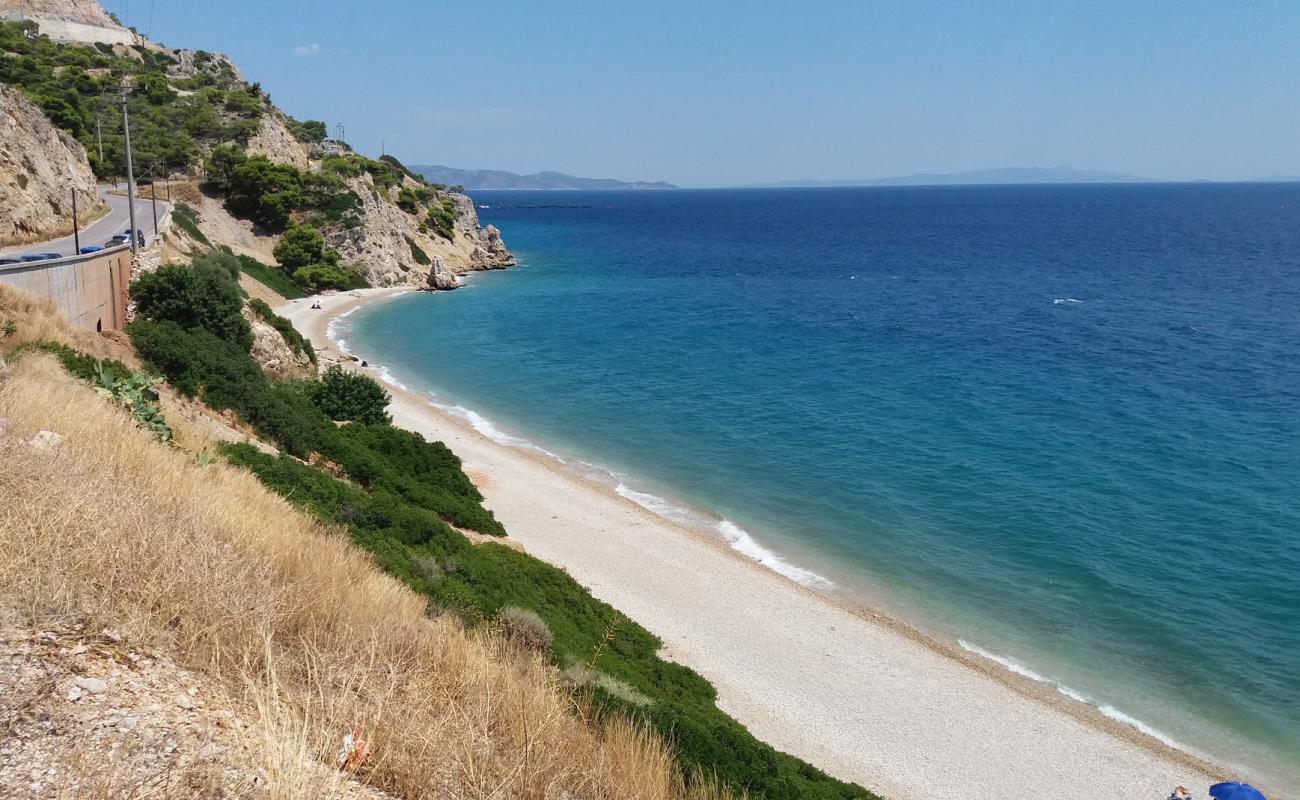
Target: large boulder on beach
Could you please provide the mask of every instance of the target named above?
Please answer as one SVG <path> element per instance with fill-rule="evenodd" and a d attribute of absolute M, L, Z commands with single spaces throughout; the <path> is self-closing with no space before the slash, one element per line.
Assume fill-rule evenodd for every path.
<path fill-rule="evenodd" d="M 449 290 L 459 288 L 460 282 L 456 275 L 446 264 L 444 259 L 440 256 L 433 256 L 430 270 L 427 282 L 428 288 L 438 290 Z"/>

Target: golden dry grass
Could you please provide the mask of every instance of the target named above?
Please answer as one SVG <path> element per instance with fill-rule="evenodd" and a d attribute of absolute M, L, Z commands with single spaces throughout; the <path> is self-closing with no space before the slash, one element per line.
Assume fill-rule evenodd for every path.
<path fill-rule="evenodd" d="M 379 571 L 340 531 L 326 529 L 262 487 L 250 474 L 223 464 L 200 466 L 186 450 L 163 447 L 44 354 L 28 353 L 0 373 L 0 414 L 9 427 L 0 442 L 0 610 L 31 626 L 60 620 L 113 628 L 224 681 L 259 708 L 265 740 L 263 768 L 278 787 L 273 797 L 318 797 L 330 794 L 316 771 L 299 769 L 302 759 L 327 764 L 344 733 L 360 724 L 373 754 L 362 771 L 365 781 L 406 798 L 662 798 L 719 796 L 711 789 L 686 790 L 661 739 L 621 721 L 598 727 L 584 720 L 555 670 L 537 657 L 518 652 L 493 633 L 469 632 L 448 618 L 429 619 L 422 599 Z M 22 330 L 25 339 L 47 338 L 89 349 L 80 334 L 45 328 L 38 309 L 18 307 L 0 294 L 0 316 L 21 317 L 37 331 Z M 57 431 L 65 440 L 52 452 L 40 452 L 22 441 L 42 429 Z"/>

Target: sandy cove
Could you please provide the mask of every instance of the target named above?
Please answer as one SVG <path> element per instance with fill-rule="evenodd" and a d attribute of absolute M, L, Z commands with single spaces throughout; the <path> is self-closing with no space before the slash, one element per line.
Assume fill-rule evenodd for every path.
<path fill-rule="evenodd" d="M 1033 682 L 1005 672 L 880 614 L 842 604 L 761 567 L 713 538 L 670 522 L 541 454 L 495 442 L 418 394 L 391 387 L 393 423 L 443 442 L 455 452 L 512 538 L 530 553 L 563 568 L 598 596 L 662 638 L 667 656 L 698 671 L 718 689 L 719 705 L 763 740 L 842 779 L 853 781 L 893 800 L 1067 796 L 1113 800 L 1157 800 L 1182 783 L 1198 796 L 1226 774 Z M 280 309 L 327 360 L 340 357 L 327 335 L 328 322 L 360 306 L 390 298 L 400 290 L 367 290 L 320 298 L 323 310 L 310 309 L 311 299 L 290 302 Z"/>

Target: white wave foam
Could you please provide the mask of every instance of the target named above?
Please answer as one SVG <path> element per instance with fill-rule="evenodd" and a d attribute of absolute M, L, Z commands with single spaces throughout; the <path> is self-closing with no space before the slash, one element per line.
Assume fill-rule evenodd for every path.
<path fill-rule="evenodd" d="M 499 429 L 489 420 L 473 410 L 457 405 L 451 405 L 438 402 L 435 395 L 431 392 L 427 394 L 434 406 L 444 411 L 467 421 L 477 432 L 493 441 L 506 446 L 528 449 L 541 453 L 562 463 L 568 463 L 564 458 L 553 452 L 539 446 L 527 439 L 511 435 Z"/>
<path fill-rule="evenodd" d="M 1052 301 L 1055 305 L 1066 304 L 1081 304 L 1083 301 L 1073 298 L 1057 298 Z"/>
<path fill-rule="evenodd" d="M 766 567 L 811 588 L 829 589 L 835 586 L 831 581 L 816 573 L 790 564 L 775 554 L 760 545 L 745 531 L 728 520 L 724 519 L 716 525 L 718 530 L 734 549 Z"/>
<path fill-rule="evenodd" d="M 1187 752 L 1193 752 L 1164 733 L 1136 718 L 1128 715 L 1109 705 L 1093 703 L 1087 696 L 1070 687 L 1045 677 L 1015 660 L 992 653 L 962 639 L 958 639 L 958 643 L 963 649 L 996 663 L 1014 673 L 1038 682 L 1049 684 L 1059 693 L 1076 701 L 1096 707 L 1101 714 L 1128 726 L 1169 746 Z"/>
<path fill-rule="evenodd" d="M 1053 682 L 1016 660 L 998 655 L 983 649 L 962 639 L 958 639 L 958 644 L 964 649 L 1002 666 L 1012 672 L 1035 681 L 1049 684 Z"/>
<path fill-rule="evenodd" d="M 343 313 L 334 318 L 327 324 L 326 331 L 327 338 L 334 343 L 337 349 L 342 353 L 347 354 L 352 354 L 347 345 L 347 340 L 341 336 L 342 323 L 344 319 L 359 310 L 360 305 Z"/>
<path fill-rule="evenodd" d="M 705 515 L 674 504 L 659 496 L 633 490 L 621 481 L 614 487 L 617 494 L 634 502 L 658 516 L 682 524 L 698 527 L 703 527 L 711 524 L 735 550 L 769 569 L 811 588 L 824 589 L 834 588 L 833 582 L 818 574 L 791 564 L 757 543 L 748 532 L 726 519 L 715 523 Z"/>
<path fill-rule="evenodd" d="M 682 524 L 694 525 L 707 524 L 708 520 L 701 515 L 684 508 L 677 506 L 658 496 L 633 490 L 624 483 L 620 481 L 615 488 L 617 494 L 638 504 L 657 515 Z"/>
<path fill-rule="evenodd" d="M 1148 725 L 1140 720 L 1123 713 L 1109 705 L 1101 705 L 1097 708 L 1103 715 L 1134 728 L 1143 733 L 1173 748 L 1187 752 L 1191 752 L 1188 748 L 1177 742 L 1164 733 Z"/>
<path fill-rule="evenodd" d="M 377 375 L 381 381 L 388 384 L 405 391 L 408 387 L 396 379 L 387 367 L 382 365 L 377 365 Z"/>

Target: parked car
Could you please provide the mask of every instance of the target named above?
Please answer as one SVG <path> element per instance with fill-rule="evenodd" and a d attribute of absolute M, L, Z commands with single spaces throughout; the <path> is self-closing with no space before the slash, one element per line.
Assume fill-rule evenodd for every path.
<path fill-rule="evenodd" d="M 104 244 L 104 248 L 114 248 L 127 243 L 129 241 L 129 237 L 125 235 L 117 235 Z"/>
<path fill-rule="evenodd" d="M 0 265 L 8 265 L 22 263 L 19 258 L 0 258 Z"/>
<path fill-rule="evenodd" d="M 84 254 L 99 252 L 103 250 L 104 248 L 100 246 L 88 245 L 80 248 L 79 253 Z"/>
<path fill-rule="evenodd" d="M 63 257 L 57 253 L 42 253 L 40 254 L 34 254 L 26 255 L 21 257 L 21 262 L 37 262 L 45 260 L 57 259 Z"/>

